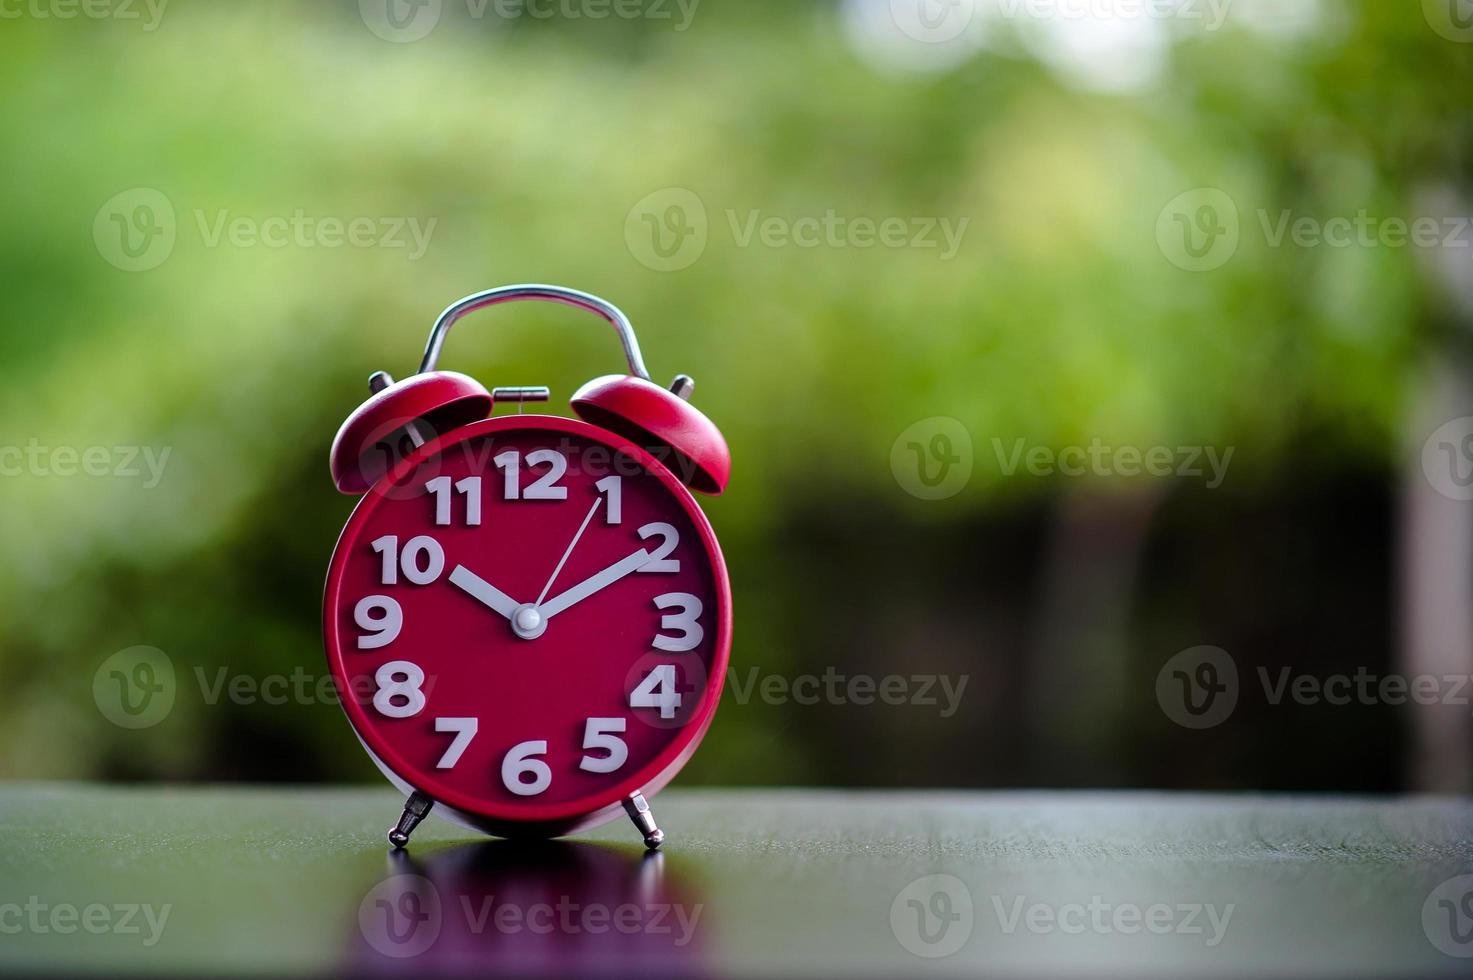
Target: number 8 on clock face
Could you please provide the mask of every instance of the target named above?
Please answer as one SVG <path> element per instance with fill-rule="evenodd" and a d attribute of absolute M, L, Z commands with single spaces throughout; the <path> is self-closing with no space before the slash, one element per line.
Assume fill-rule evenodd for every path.
<path fill-rule="evenodd" d="M 474 825 L 501 834 L 566 832 L 613 816 L 632 792 L 653 793 L 680 768 L 709 724 L 720 692 L 731 631 L 729 586 L 716 538 L 687 490 L 659 461 L 624 438 L 583 422 L 547 416 L 514 416 L 472 423 L 422 448 L 367 493 L 343 533 L 328 576 L 326 622 L 328 657 L 354 728 L 381 767 L 402 789 L 422 791 Z"/>

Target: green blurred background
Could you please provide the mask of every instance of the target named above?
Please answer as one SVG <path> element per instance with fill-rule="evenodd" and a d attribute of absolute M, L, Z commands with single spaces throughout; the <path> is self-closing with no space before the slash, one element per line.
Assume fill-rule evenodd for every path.
<path fill-rule="evenodd" d="M 1445 230 L 1469 210 L 1473 48 L 1463 0 L 1416 3 L 1231 0 L 1219 25 L 1201 1 L 1160 16 L 1078 16 L 1069 2 L 663 0 L 554 7 L 394 0 L 363 1 L 69 5 L 65 0 L 4 0 L 0 28 L 2 445 L 47 453 L 0 480 L 1 773 L 7 777 L 283 781 L 378 779 L 336 706 L 319 699 L 208 698 L 197 678 L 323 675 L 319 601 L 328 555 L 352 505 L 327 479 L 327 447 L 373 371 L 412 372 L 435 313 L 466 292 L 521 281 L 561 283 L 609 297 L 632 316 L 656 378 L 693 374 L 697 404 L 725 430 L 736 462 L 729 494 L 704 503 L 727 552 L 737 605 L 736 677 L 923 674 L 969 679 L 955 713 L 923 705 L 727 703 L 682 783 L 983 786 L 1120 785 L 1382 790 L 1468 786 L 1468 710 L 1451 715 L 1386 705 L 1272 705 L 1247 690 L 1230 720 L 1205 732 L 1178 728 L 1157 703 L 1156 674 L 1175 652 L 1206 643 L 1230 651 L 1248 688 L 1255 672 L 1469 671 L 1467 509 L 1423 477 L 1424 440 L 1466 409 L 1473 233 L 1435 244 L 1274 242 L 1280 217 L 1434 217 Z M 494 385 L 550 384 L 556 412 L 583 381 L 620 368 L 614 337 L 575 311 L 526 307 L 480 314 L 456 331 L 443 364 Z M 1015 447 L 1116 446 L 1231 449 L 1226 478 L 1038 474 L 1006 465 Z M 178 677 L 174 708 L 152 728 L 121 729 L 97 710 L 91 685 L 104 659 L 136 644 L 163 650 Z M 64 475 L 58 448 L 139 447 L 165 463 L 159 477 Z M 905 474 L 911 440 L 926 448 L 940 431 L 969 477 L 936 500 Z M 904 242 L 870 243 L 855 219 L 904 221 Z M 797 220 L 834 214 L 844 228 L 809 248 Z M 357 245 L 330 229 L 367 219 Z M 938 228 L 962 230 L 952 255 Z"/>

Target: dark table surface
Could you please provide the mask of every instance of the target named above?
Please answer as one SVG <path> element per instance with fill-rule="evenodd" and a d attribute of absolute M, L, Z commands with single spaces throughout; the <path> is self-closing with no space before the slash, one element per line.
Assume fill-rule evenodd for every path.
<path fill-rule="evenodd" d="M 671 838 L 661 854 L 648 857 L 623 819 L 573 840 L 532 845 L 484 840 L 433 817 L 420 828 L 407 854 L 391 856 L 382 839 L 403 801 L 390 790 L 372 789 L 143 788 L 0 783 L 0 974 L 60 971 L 299 974 L 468 972 L 491 976 L 583 973 L 712 975 L 1313 976 L 1473 975 L 1473 876 L 1473 819 L 1473 801 L 1147 794 L 776 791 L 668 791 L 653 803 Z"/>

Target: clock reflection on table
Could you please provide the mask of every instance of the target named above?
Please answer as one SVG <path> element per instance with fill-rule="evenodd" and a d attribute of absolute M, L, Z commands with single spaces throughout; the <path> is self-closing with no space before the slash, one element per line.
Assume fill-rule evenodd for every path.
<path fill-rule="evenodd" d="M 713 926 L 699 892 L 670 872 L 665 854 L 566 841 L 492 841 L 418 853 L 390 852 L 384 876 L 368 889 L 354 915 L 346 967 L 351 974 L 486 973 L 505 976 L 634 975 L 701 975 L 711 946 Z"/>

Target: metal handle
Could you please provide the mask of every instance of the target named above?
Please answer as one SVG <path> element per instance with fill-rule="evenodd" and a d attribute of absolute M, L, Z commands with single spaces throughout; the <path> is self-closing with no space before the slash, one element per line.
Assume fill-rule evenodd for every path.
<path fill-rule="evenodd" d="M 594 295 L 563 287 L 537 284 L 522 284 L 491 289 L 465 297 L 448 307 L 438 318 L 430 335 L 419 371 L 423 373 L 435 370 L 445 341 L 451 327 L 462 317 L 481 308 L 502 303 L 527 300 L 549 301 L 576 307 L 600 315 L 618 331 L 630 372 L 647 381 L 651 379 L 645 365 L 634 330 L 627 316 L 614 305 Z"/>

